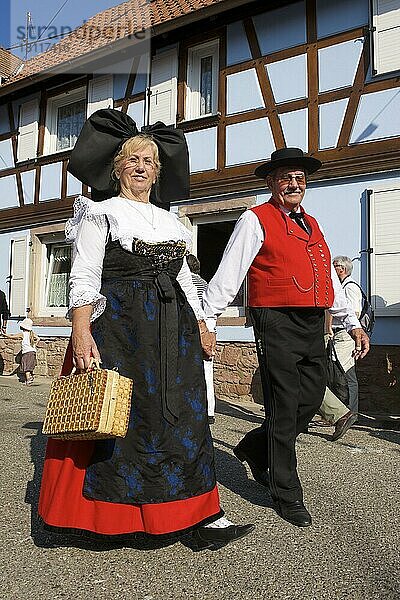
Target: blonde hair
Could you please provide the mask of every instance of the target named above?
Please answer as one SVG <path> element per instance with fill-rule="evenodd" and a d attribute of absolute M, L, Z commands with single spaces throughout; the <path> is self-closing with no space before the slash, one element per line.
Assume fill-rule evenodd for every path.
<path fill-rule="evenodd" d="M 131 138 L 124 142 L 120 150 L 114 159 L 114 164 L 112 172 L 112 176 L 115 180 L 118 170 L 119 172 L 121 166 L 124 161 L 137 151 L 150 146 L 153 153 L 153 159 L 155 166 L 155 171 L 156 181 L 159 178 L 161 167 L 158 148 L 152 137 L 145 134 L 139 134 Z"/>

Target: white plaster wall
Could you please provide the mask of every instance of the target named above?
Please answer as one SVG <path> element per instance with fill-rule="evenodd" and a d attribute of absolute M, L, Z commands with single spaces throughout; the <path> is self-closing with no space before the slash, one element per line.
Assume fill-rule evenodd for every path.
<path fill-rule="evenodd" d="M 237 64 L 251 59 L 251 53 L 242 21 L 238 21 L 227 26 L 227 65 Z"/>
<path fill-rule="evenodd" d="M 321 38 L 368 24 L 369 12 L 369 0 L 317 0 L 317 29 L 318 37 Z"/>
<path fill-rule="evenodd" d="M 209 170 L 217 169 L 217 127 L 210 128 L 186 133 L 185 134 L 189 150 L 189 158 L 190 172 L 192 173 Z"/>
<path fill-rule="evenodd" d="M 34 202 L 35 183 L 35 179 L 36 171 L 34 168 L 33 170 L 27 171 L 21 173 L 22 184 L 24 197 L 24 205 L 31 204 Z"/>
<path fill-rule="evenodd" d="M 10 175 L 5 177 L 0 178 L 0 209 L 18 207 L 19 205 L 16 177 L 15 175 Z"/>
<path fill-rule="evenodd" d="M 60 198 L 61 190 L 62 162 L 53 163 L 42 166 L 41 171 L 40 196 L 40 201 L 43 201 Z"/>
<path fill-rule="evenodd" d="M 11 138 L 9 138 L 4 140 L 0 141 L 0 169 L 13 168 L 14 166 L 14 159 L 12 146 L 12 142 Z"/>
<path fill-rule="evenodd" d="M 358 39 L 347 41 L 339 44 L 335 44 L 318 50 L 319 91 L 322 92 L 338 89 L 352 85 L 354 80 L 363 47 L 363 37 Z"/>
<path fill-rule="evenodd" d="M 265 55 L 284 49 L 299 45 L 306 42 L 306 24 L 305 1 L 300 1 L 253 17 L 253 20 L 262 54 Z"/>

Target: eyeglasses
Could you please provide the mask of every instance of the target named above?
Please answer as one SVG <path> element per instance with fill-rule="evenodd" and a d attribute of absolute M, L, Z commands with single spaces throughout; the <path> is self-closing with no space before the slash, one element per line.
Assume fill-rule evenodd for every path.
<path fill-rule="evenodd" d="M 296 183 L 300 185 L 304 185 L 306 182 L 306 178 L 305 174 L 292 175 L 286 174 L 287 175 L 282 175 L 277 178 L 279 182 L 288 183 L 290 183 L 294 178 L 296 182 Z"/>
<path fill-rule="evenodd" d="M 344 269 L 344 266 L 342 265 L 333 263 L 334 268 L 339 268 Z"/>
<path fill-rule="evenodd" d="M 125 164 L 123 166 L 123 170 L 127 169 L 128 168 L 136 168 L 140 163 L 140 158 L 138 157 L 133 156 L 126 160 Z M 151 157 L 146 157 L 142 159 L 145 166 L 153 168 L 155 167 L 155 163 Z"/>

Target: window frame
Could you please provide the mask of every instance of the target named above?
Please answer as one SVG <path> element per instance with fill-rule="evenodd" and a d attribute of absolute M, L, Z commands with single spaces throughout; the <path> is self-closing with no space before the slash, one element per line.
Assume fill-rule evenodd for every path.
<path fill-rule="evenodd" d="M 87 90 L 86 85 L 77 89 L 66 92 L 48 99 L 46 110 L 46 120 L 44 142 L 43 155 L 49 155 L 58 154 L 72 150 L 73 146 L 58 150 L 56 149 L 57 137 L 58 112 L 59 108 L 84 100 L 85 102 L 85 119 L 86 117 L 88 103 L 87 100 Z"/>
<path fill-rule="evenodd" d="M 187 53 L 186 91 L 185 121 L 217 115 L 218 110 L 219 72 L 219 54 L 220 40 L 217 38 L 206 42 L 189 47 Z M 208 57 L 212 56 L 213 60 L 212 69 L 212 109 L 210 113 L 200 115 L 200 93 L 201 59 Z"/>
<path fill-rule="evenodd" d="M 68 309 L 68 305 L 59 307 L 51 307 L 47 306 L 47 298 L 49 286 L 49 276 L 52 252 L 49 259 L 47 258 L 48 254 L 48 246 L 67 246 L 64 231 L 61 231 L 37 236 L 37 240 L 40 245 L 38 249 L 40 255 L 39 259 L 40 269 L 38 269 L 41 278 L 36 283 L 36 289 L 38 293 L 36 299 L 36 307 L 35 316 L 48 318 L 53 317 L 65 317 Z M 72 263 L 72 255 L 71 260 Z"/>

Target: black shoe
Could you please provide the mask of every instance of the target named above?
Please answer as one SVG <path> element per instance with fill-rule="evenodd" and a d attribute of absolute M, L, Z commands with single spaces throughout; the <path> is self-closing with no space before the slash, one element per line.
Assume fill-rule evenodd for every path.
<path fill-rule="evenodd" d="M 193 533 L 193 538 L 197 546 L 197 549 L 216 549 L 224 546 L 231 542 L 244 537 L 255 529 L 255 525 L 251 524 L 245 525 L 232 525 L 222 528 L 205 527 L 203 526 L 196 529 Z"/>
<path fill-rule="evenodd" d="M 299 501 L 287 502 L 277 502 L 275 507 L 276 511 L 283 519 L 296 526 L 301 527 L 306 527 L 311 525 L 312 521 L 311 516 L 305 507 L 302 501 L 298 500 Z"/>
<path fill-rule="evenodd" d="M 357 413 L 352 413 L 354 412 L 350 411 L 341 418 L 336 422 L 335 426 L 335 430 L 332 436 L 332 441 L 336 441 L 343 437 L 344 435 L 353 424 L 357 421 L 358 417 Z"/>
<path fill-rule="evenodd" d="M 208 424 L 214 424 L 215 422 L 215 416 L 208 416 Z"/>
<path fill-rule="evenodd" d="M 238 459 L 242 462 L 247 462 L 252 474 L 255 481 L 264 486 L 268 488 L 270 487 L 270 481 L 268 471 L 265 471 L 258 467 L 246 454 L 240 447 L 240 444 L 233 449 L 233 452 Z"/>

